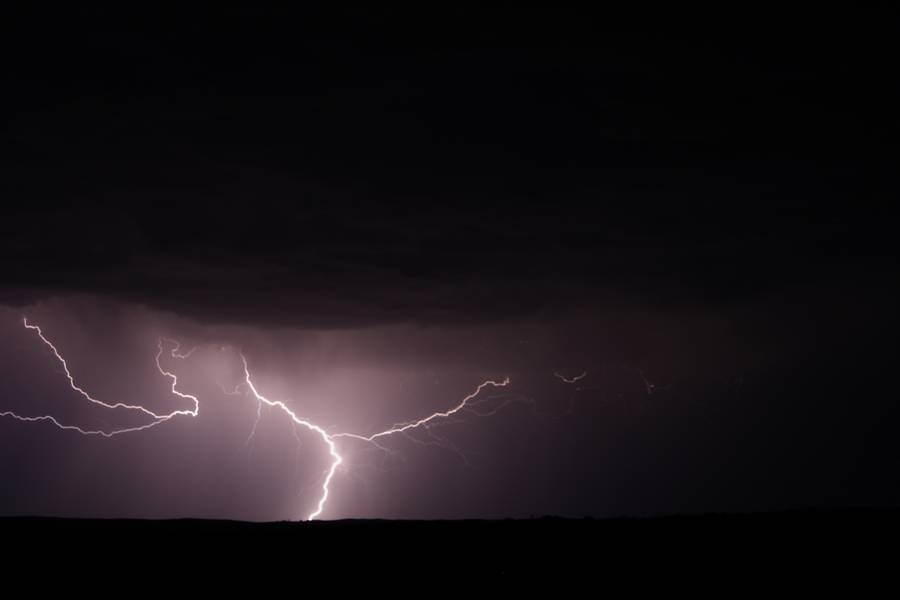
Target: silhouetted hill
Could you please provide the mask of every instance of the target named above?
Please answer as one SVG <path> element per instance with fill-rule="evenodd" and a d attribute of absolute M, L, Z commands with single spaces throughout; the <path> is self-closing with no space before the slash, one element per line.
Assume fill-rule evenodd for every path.
<path fill-rule="evenodd" d="M 23 572 L 86 577 L 111 585 L 113 581 L 155 586 L 174 579 L 186 579 L 189 586 L 208 590 L 255 582 L 267 585 L 306 581 L 365 587 L 371 581 L 429 581 L 433 584 L 500 578 L 520 586 L 536 580 L 612 583 L 652 587 L 687 584 L 756 586 L 789 581 L 804 586 L 850 585 L 853 591 L 869 585 L 895 582 L 900 509 L 849 509 L 845 510 L 806 510 L 772 513 L 604 519 L 567 519 L 548 517 L 527 520 L 407 521 L 359 520 L 301 523 L 256 523 L 203 520 L 94 520 L 26 517 L 0 519 L 0 534 L 7 552 L 6 567 Z"/>

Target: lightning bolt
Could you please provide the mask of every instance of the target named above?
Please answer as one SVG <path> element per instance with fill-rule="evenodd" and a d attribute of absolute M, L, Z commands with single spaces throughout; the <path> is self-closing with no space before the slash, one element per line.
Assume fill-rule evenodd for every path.
<path fill-rule="evenodd" d="M 504 387 L 510 384 L 509 378 L 499 381 L 488 380 L 479 384 L 475 390 L 466 396 L 456 405 L 449 410 L 436 412 L 421 419 L 395 425 L 387 429 L 367 436 L 348 432 L 330 434 L 320 426 L 299 416 L 282 401 L 270 399 L 260 393 L 252 379 L 247 358 L 241 353 L 244 378 L 244 384 L 258 402 L 279 409 L 291 419 L 293 423 L 305 428 L 319 436 L 326 445 L 331 457 L 331 463 L 325 474 L 321 488 L 321 493 L 315 509 L 306 519 L 313 520 L 320 516 L 324 509 L 330 494 L 330 484 L 338 468 L 345 461 L 338 451 L 336 439 L 349 438 L 371 443 L 385 452 L 391 451 L 378 443 L 377 439 L 398 434 L 408 436 L 409 431 L 420 428 L 425 429 L 432 438 L 446 444 L 445 440 L 434 435 L 427 427 L 435 421 L 448 418 L 465 409 L 481 392 L 486 386 Z M 430 444 L 410 437 L 414 442 L 424 445 Z"/>
<path fill-rule="evenodd" d="M 24 416 L 12 411 L 1 411 L 0 416 L 8 417 L 25 422 L 48 422 L 63 430 L 75 431 L 83 435 L 96 435 L 110 438 L 118 435 L 146 430 L 178 416 L 197 416 L 199 412 L 199 401 L 197 397 L 177 390 L 178 379 L 176 375 L 163 367 L 161 361 L 165 344 L 172 344 L 171 356 L 175 358 L 185 358 L 191 354 L 193 350 L 186 354 L 179 354 L 180 345 L 177 341 L 164 338 L 158 339 L 158 351 L 155 357 L 155 363 L 159 373 L 171 380 L 171 394 L 191 401 L 193 408 L 176 410 L 163 414 L 157 413 L 141 405 L 120 402 L 108 403 L 94 397 L 76 383 L 66 360 L 51 341 L 46 337 L 39 326 L 29 323 L 27 317 L 23 317 L 24 328 L 34 331 L 38 337 L 51 351 L 62 367 L 71 389 L 93 404 L 110 409 L 122 409 L 139 412 L 151 418 L 150 422 L 142 425 L 111 430 L 89 429 L 60 422 L 57 418 L 51 415 Z"/>
<path fill-rule="evenodd" d="M 270 399 L 261 393 L 252 379 L 247 357 L 240 353 L 244 379 L 232 392 L 220 385 L 225 394 L 239 395 L 239 388 L 244 387 L 258 402 L 257 418 L 250 439 L 255 433 L 263 404 L 278 409 L 291 420 L 293 427 L 299 426 L 318 436 L 326 446 L 331 460 L 321 484 L 319 497 L 314 510 L 307 516 L 307 520 L 317 519 L 323 512 L 330 496 L 330 485 L 344 459 L 339 452 L 336 440 L 349 439 L 366 442 L 387 453 L 394 454 L 389 448 L 380 444 L 379 440 L 390 436 L 401 435 L 420 445 L 438 445 L 451 448 L 465 460 L 465 456 L 447 440 L 431 431 L 434 426 L 456 421 L 462 412 L 483 416 L 491 416 L 512 401 L 513 395 L 478 398 L 486 387 L 502 388 L 510 385 L 510 379 L 484 381 L 450 409 L 433 413 L 420 419 L 396 424 L 384 430 L 368 435 L 346 432 L 330 434 L 322 427 L 300 416 L 283 401 Z M 22 317 L 25 328 L 32 330 L 51 351 L 62 367 L 71 389 L 90 403 L 110 409 L 119 409 L 138 412 L 152 419 L 146 424 L 108 431 L 90 429 L 63 423 L 51 415 L 24 416 L 12 411 L 1 411 L 0 415 L 24 422 L 48 422 L 63 430 L 74 431 L 83 435 L 96 435 L 108 438 L 122 434 L 143 431 L 179 416 L 198 417 L 200 401 L 197 396 L 178 390 L 178 376 L 163 366 L 162 358 L 167 348 L 170 357 L 183 360 L 189 358 L 198 347 L 182 353 L 179 341 L 162 337 L 158 339 L 155 363 L 158 372 L 171 381 L 170 393 L 190 402 L 191 408 L 173 410 L 168 413 L 158 413 L 142 405 L 121 402 L 109 403 L 94 397 L 77 384 L 64 357 L 38 326 L 28 322 L 27 317 Z M 500 405 L 488 411 L 480 411 L 475 407 L 494 398 L 504 398 Z M 421 429 L 428 436 L 429 442 L 413 437 L 410 433 Z"/>
<path fill-rule="evenodd" d="M 488 380 L 479 384 L 475 390 L 466 396 L 455 406 L 447 411 L 437 412 L 418 420 L 399 424 L 388 429 L 368 436 L 350 433 L 343 433 L 333 434 L 335 438 L 347 437 L 367 442 L 372 442 L 379 438 L 402 433 L 421 427 L 427 428 L 429 424 L 438 419 L 445 419 L 465 409 L 470 402 L 477 397 L 484 388 L 488 386 L 499 387 L 504 387 L 510 384 L 510 379 L 508 377 L 501 381 L 496 381 Z"/>
<path fill-rule="evenodd" d="M 24 422 L 40 422 L 45 421 L 51 423 L 60 429 L 65 430 L 75 431 L 83 435 L 92 436 L 96 435 L 110 438 L 122 434 L 141 431 L 151 428 L 163 421 L 158 420 L 140 426 L 118 429 L 110 431 L 100 430 L 85 429 L 81 427 L 62 423 L 51 415 L 27 416 L 23 416 L 11 411 L 1 411 L 0 417 L 9 417 Z"/>
<path fill-rule="evenodd" d="M 306 519 L 312 520 L 318 517 L 323 511 L 329 495 L 329 485 L 338 467 L 343 461 L 342 456 L 338 454 L 336 445 L 332 437 L 321 427 L 305 419 L 300 418 L 295 412 L 282 401 L 278 400 L 271 400 L 259 393 L 251 378 L 247 358 L 242 352 L 241 359 L 244 371 L 244 380 L 250 393 L 261 403 L 281 410 L 292 419 L 294 423 L 306 428 L 321 437 L 327 446 L 332 460 L 329 468 L 326 473 L 322 486 L 322 493 L 315 509 Z"/>
<path fill-rule="evenodd" d="M 671 384 L 661 386 L 649 380 L 646 376 L 643 370 L 639 369 L 635 369 L 636 373 L 638 374 L 644 385 L 648 396 L 659 390 L 667 390 L 671 388 Z"/>
<path fill-rule="evenodd" d="M 577 382 L 587 376 L 587 370 L 578 375 L 573 377 L 567 377 L 558 372 L 554 372 L 554 376 L 556 377 L 565 383 L 569 384 L 573 384 Z"/>
<path fill-rule="evenodd" d="M 192 349 L 184 353 L 177 352 L 180 348 L 180 343 L 174 340 L 166 340 L 175 343 L 175 347 L 172 351 L 172 356 L 176 358 L 182 359 L 186 359 L 190 357 L 197 350 L 197 346 L 192 347 Z"/>
<path fill-rule="evenodd" d="M 158 370 L 165 376 L 171 378 L 173 394 L 193 401 L 194 409 L 174 411 L 168 414 L 158 414 L 140 405 L 133 405 L 120 402 L 110 404 L 93 397 L 76 383 L 74 378 L 69 369 L 67 361 L 61 355 L 55 346 L 43 333 L 40 327 L 29 323 L 26 316 L 22 318 L 25 328 L 35 331 L 40 340 L 48 347 L 61 365 L 69 382 L 71 388 L 91 403 L 111 409 L 121 408 L 130 410 L 139 411 L 156 420 L 167 420 L 175 416 L 189 414 L 196 417 L 198 406 L 198 402 L 196 397 L 176 391 L 177 377 L 172 373 L 167 371 L 161 366 L 160 359 L 164 350 L 163 342 L 175 344 L 171 352 L 173 357 L 180 357 L 177 352 L 180 347 L 178 342 L 164 338 L 160 338 L 158 344 L 158 352 L 155 359 Z"/>
<path fill-rule="evenodd" d="M 250 432 L 244 445 L 249 448 L 252 453 L 252 445 L 254 441 L 257 429 L 261 419 L 262 413 L 263 402 L 258 400 L 257 403 L 257 407 L 256 416 L 252 427 Z"/>

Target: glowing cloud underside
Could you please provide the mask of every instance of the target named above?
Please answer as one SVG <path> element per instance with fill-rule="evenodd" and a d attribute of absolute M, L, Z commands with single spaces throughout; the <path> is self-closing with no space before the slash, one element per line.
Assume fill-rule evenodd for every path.
<path fill-rule="evenodd" d="M 475 390 L 450 409 L 434 413 L 418 420 L 397 424 L 383 431 L 368 435 L 345 432 L 328 434 L 321 426 L 299 416 L 283 401 L 269 399 L 260 392 L 252 380 L 246 355 L 240 353 L 243 371 L 243 383 L 260 407 L 264 404 L 278 409 L 292 421 L 294 425 L 299 425 L 318 436 L 327 447 L 331 460 L 325 474 L 316 508 L 306 519 L 311 520 L 318 518 L 325 509 L 330 493 L 330 484 L 343 459 L 338 450 L 336 440 L 343 438 L 370 443 L 382 450 L 387 451 L 377 440 L 394 435 L 402 435 L 420 444 L 424 443 L 409 436 L 411 430 L 422 429 L 441 445 L 449 445 L 431 431 L 430 427 L 463 411 L 480 416 L 494 415 L 506 402 L 488 412 L 480 412 L 473 409 L 479 394 L 487 387 L 504 387 L 510 384 L 509 377 L 499 381 L 487 380 L 478 385 Z M 178 376 L 162 366 L 161 359 L 167 347 L 170 358 L 183 360 L 190 357 L 196 349 L 180 353 L 180 342 L 166 338 L 159 338 L 155 364 L 160 374 L 171 381 L 170 391 L 174 395 L 189 401 L 191 408 L 175 410 L 168 413 L 157 413 L 142 405 L 119 402 L 111 403 L 95 398 L 77 384 L 64 357 L 38 326 L 28 322 L 27 318 L 22 318 L 25 328 L 34 331 L 39 338 L 52 352 L 55 358 L 62 366 L 71 389 L 91 403 L 112 410 L 123 410 L 140 413 L 150 420 L 145 424 L 112 430 L 86 429 L 76 425 L 62 423 L 52 415 L 27 416 L 10 411 L 0 411 L 0 416 L 8 417 L 24 422 L 48 422 L 63 430 L 74 431 L 82 435 L 110 437 L 149 429 L 176 417 L 197 417 L 199 413 L 199 400 L 196 396 L 178 390 Z M 223 388 L 224 393 L 233 394 L 237 391 L 229 392 Z"/>

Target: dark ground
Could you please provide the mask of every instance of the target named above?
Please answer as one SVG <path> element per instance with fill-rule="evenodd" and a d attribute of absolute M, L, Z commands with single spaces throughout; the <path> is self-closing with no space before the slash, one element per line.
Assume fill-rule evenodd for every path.
<path fill-rule="evenodd" d="M 612 584 L 675 590 L 687 585 L 716 589 L 721 583 L 729 589 L 776 585 L 785 592 L 785 585 L 825 587 L 847 586 L 856 592 L 870 585 L 896 584 L 896 542 L 900 528 L 900 511 L 893 509 L 852 509 L 832 511 L 813 510 L 760 514 L 574 520 L 553 518 L 494 521 L 345 521 L 302 523 L 256 523 L 198 520 L 149 521 L 131 520 L 78 520 L 47 518 L 0 518 L 0 535 L 10 553 L 5 562 L 10 571 L 49 574 L 66 583 L 70 572 L 81 584 L 101 581 L 103 590 L 126 585 L 165 587 L 177 581 L 207 592 L 239 585 L 284 586 L 307 595 L 296 585 L 323 586 L 361 586 L 381 595 L 389 584 L 408 591 L 407 582 L 431 582 L 430 587 L 484 579 L 502 579 L 516 586 L 536 581 L 567 582 L 588 580 L 600 589 Z"/>

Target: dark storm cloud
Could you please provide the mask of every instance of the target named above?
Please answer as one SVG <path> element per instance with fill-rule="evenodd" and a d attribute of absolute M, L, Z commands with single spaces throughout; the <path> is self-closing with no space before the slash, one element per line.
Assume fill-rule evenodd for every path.
<path fill-rule="evenodd" d="M 714 307 L 807 281 L 827 292 L 834 278 L 862 270 L 874 279 L 892 264 L 893 246 L 886 221 L 885 158 L 875 147 L 884 137 L 875 107 L 884 100 L 885 82 L 867 76 L 877 69 L 878 35 L 866 46 L 839 52 L 816 38 L 772 37 L 769 42 L 602 32 L 545 22 L 546 38 L 530 45 L 511 28 L 497 39 L 488 25 L 468 43 L 413 33 L 376 39 L 366 27 L 376 15 L 349 17 L 340 33 L 309 32 L 297 22 L 224 15 L 219 27 L 175 26 L 170 35 L 160 36 L 135 23 L 114 25 L 97 18 L 88 32 L 51 24 L 42 36 L 15 35 L 6 42 L 21 58 L 6 77 L 11 109 L 3 139 L 2 285 L 7 303 L 71 292 L 99 293 L 150 304 L 205 320 L 329 326 L 413 320 L 424 322 L 466 321 L 624 303 Z"/>

